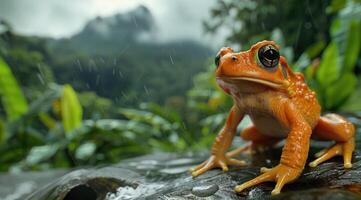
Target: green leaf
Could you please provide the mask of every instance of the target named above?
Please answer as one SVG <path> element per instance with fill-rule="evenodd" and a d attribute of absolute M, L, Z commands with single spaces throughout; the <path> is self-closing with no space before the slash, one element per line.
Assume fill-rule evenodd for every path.
<path fill-rule="evenodd" d="M 343 70 L 346 72 L 352 72 L 356 64 L 360 51 L 361 35 L 361 31 L 360 24 L 359 22 L 354 20 L 350 22 L 347 37 L 347 41 L 346 46 L 343 63 Z"/>
<path fill-rule="evenodd" d="M 337 12 L 343 8 L 344 8 L 345 4 L 346 4 L 346 0 L 332 0 L 330 4 L 327 8 L 327 10 L 326 8 L 327 13 L 333 13 Z"/>
<path fill-rule="evenodd" d="M 120 109 L 119 112 L 131 120 L 136 122 L 140 122 L 152 125 L 152 127 L 158 130 L 167 131 L 172 130 L 173 127 L 171 123 L 166 119 L 160 116 L 150 112 L 141 110 L 131 109 Z"/>
<path fill-rule="evenodd" d="M 5 126 L 3 121 L 1 119 L 0 121 L 0 144 L 1 144 L 5 141 L 6 135 Z"/>
<path fill-rule="evenodd" d="M 28 155 L 27 154 L 26 160 L 25 160 L 28 165 L 34 165 L 39 163 L 42 161 L 50 159 L 57 151 L 58 150 L 58 146 L 56 145 L 46 145 L 42 146 L 39 146 L 33 147 Z"/>
<path fill-rule="evenodd" d="M 341 111 L 348 112 L 360 112 L 361 110 L 361 100 L 360 102 L 361 96 L 361 87 L 360 83 L 357 88 L 353 93 L 345 102 L 340 109 Z"/>
<path fill-rule="evenodd" d="M 324 40 L 321 40 L 316 43 L 312 45 L 306 49 L 306 52 L 309 57 L 309 58 L 313 58 L 315 57 L 325 48 L 326 44 Z"/>
<path fill-rule="evenodd" d="M 316 78 L 317 80 L 323 88 L 329 87 L 331 83 L 332 83 L 337 80 L 337 79 L 339 75 L 338 58 L 339 58 L 338 53 L 337 45 L 333 42 L 331 42 L 323 53 L 322 60 L 318 69 L 316 73 Z"/>
<path fill-rule="evenodd" d="M 7 115 L 8 121 L 12 121 L 16 119 L 28 111 L 28 104 L 20 88 L 9 67 L 1 57 L 0 59 L 0 94 L 3 106 Z"/>
<path fill-rule="evenodd" d="M 333 20 L 330 27 L 330 33 L 332 37 L 332 38 L 336 38 L 342 30 L 342 24 L 341 19 L 337 18 Z"/>
<path fill-rule="evenodd" d="M 354 74 L 350 73 L 348 73 L 343 75 L 340 79 L 333 83 L 332 87 L 328 87 L 326 91 L 326 106 L 328 109 L 333 108 L 335 108 L 341 105 L 351 94 L 355 89 L 355 87 L 357 83 L 357 78 Z"/>
<path fill-rule="evenodd" d="M 64 85 L 63 89 L 63 93 L 61 99 L 61 112 L 62 120 L 65 132 L 68 133 L 72 131 L 76 128 L 80 126 L 82 121 L 82 108 L 77 97 L 76 93 L 70 85 Z"/>
<path fill-rule="evenodd" d="M 83 160 L 88 158 L 93 155 L 96 149 L 96 144 L 92 142 L 88 142 L 83 144 L 78 147 L 75 153 L 75 157 L 78 159 L 79 159 Z"/>
<path fill-rule="evenodd" d="M 148 111 L 165 119 L 170 122 L 175 122 L 179 123 L 183 121 L 182 120 L 181 117 L 179 113 L 169 108 L 165 107 L 163 107 L 155 103 L 142 103 L 141 105 L 140 103 L 140 108 Z"/>
<path fill-rule="evenodd" d="M 44 112 L 40 112 L 39 114 L 39 118 L 42 123 L 50 130 L 55 128 L 56 126 L 56 122 L 57 124 L 56 120 L 55 120 L 48 114 Z"/>

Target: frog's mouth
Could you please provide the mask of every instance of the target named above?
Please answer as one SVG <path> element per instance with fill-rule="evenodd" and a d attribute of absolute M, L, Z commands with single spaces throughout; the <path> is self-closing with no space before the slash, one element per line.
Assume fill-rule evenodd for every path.
<path fill-rule="evenodd" d="M 239 81 L 248 81 L 261 84 L 272 88 L 279 89 L 286 89 L 289 84 L 290 83 L 286 80 L 282 81 L 283 82 L 278 82 L 262 79 L 251 77 L 236 77 L 222 76 L 220 77 L 216 77 L 217 80 L 221 80 L 230 83 L 236 83 Z"/>

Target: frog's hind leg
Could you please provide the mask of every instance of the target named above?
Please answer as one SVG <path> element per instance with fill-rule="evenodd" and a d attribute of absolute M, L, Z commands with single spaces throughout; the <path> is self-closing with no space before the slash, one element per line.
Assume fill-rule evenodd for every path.
<path fill-rule="evenodd" d="M 242 139 L 249 142 L 243 146 L 231 151 L 227 153 L 227 156 L 231 157 L 235 157 L 242 153 L 247 152 L 255 151 L 256 152 L 261 152 L 268 148 L 272 147 L 273 146 L 278 143 L 281 139 L 277 138 L 270 137 L 260 133 L 256 128 L 254 125 L 251 125 L 242 130 L 240 135 Z"/>
<path fill-rule="evenodd" d="M 323 140 L 332 140 L 336 142 L 336 144 L 329 148 L 323 150 L 316 154 L 317 159 L 310 163 L 309 164 L 310 167 L 315 167 L 320 164 L 328 160 L 337 155 L 342 155 L 344 160 L 344 168 L 352 168 L 351 158 L 352 160 L 352 154 L 355 148 L 355 142 L 354 137 L 355 129 L 353 124 L 348 121 L 344 118 L 336 114 L 328 114 L 319 118 L 318 123 L 314 129 L 312 136 L 314 139 Z"/>

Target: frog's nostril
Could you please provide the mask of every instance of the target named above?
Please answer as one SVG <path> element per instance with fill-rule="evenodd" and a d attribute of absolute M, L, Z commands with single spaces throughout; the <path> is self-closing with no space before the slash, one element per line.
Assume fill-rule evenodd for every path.
<path fill-rule="evenodd" d="M 215 64 L 218 69 L 219 66 L 220 58 L 220 54 L 217 54 L 215 58 Z"/>

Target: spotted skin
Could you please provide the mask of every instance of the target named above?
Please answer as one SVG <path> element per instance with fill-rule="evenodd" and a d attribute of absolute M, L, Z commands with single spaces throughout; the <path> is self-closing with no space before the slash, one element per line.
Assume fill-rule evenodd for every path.
<path fill-rule="evenodd" d="M 279 164 L 272 168 L 261 168 L 261 175 L 234 188 L 237 193 L 245 189 L 264 182 L 273 181 L 277 183 L 271 194 L 276 195 L 280 193 L 284 185 L 296 180 L 301 175 L 306 163 L 311 138 L 316 140 L 335 141 L 335 145 L 316 154 L 317 159 L 310 163 L 309 167 L 315 167 L 333 157 L 339 155 L 344 156 L 344 168 L 351 168 L 352 153 L 355 147 L 354 135 L 355 131 L 354 125 L 338 114 L 328 114 L 321 117 L 321 109 L 315 92 L 310 89 L 305 82 L 303 74 L 295 72 L 288 66 L 285 58 L 281 56 L 266 65 L 262 63 L 265 59 L 259 59 L 258 50 L 266 45 L 275 51 L 271 53 L 278 52 L 279 47 L 274 41 L 261 41 L 252 46 L 248 51 L 235 52 L 229 47 L 222 48 L 217 55 L 217 67 L 215 74 L 218 84 L 225 92 L 231 96 L 234 102 L 225 124 L 219 133 L 213 145 L 210 158 L 191 170 L 192 176 L 197 176 L 211 169 L 219 167 L 224 171 L 228 171 L 228 165 L 244 166 L 246 162 L 231 158 L 258 145 L 273 145 L 280 140 L 285 139 L 285 142 Z M 249 116 L 253 122 L 251 126 L 243 130 L 240 136 L 244 139 L 252 143 L 227 153 L 236 132 L 237 127 L 245 115 Z M 273 66 L 268 66 L 269 64 L 277 63 Z"/>

